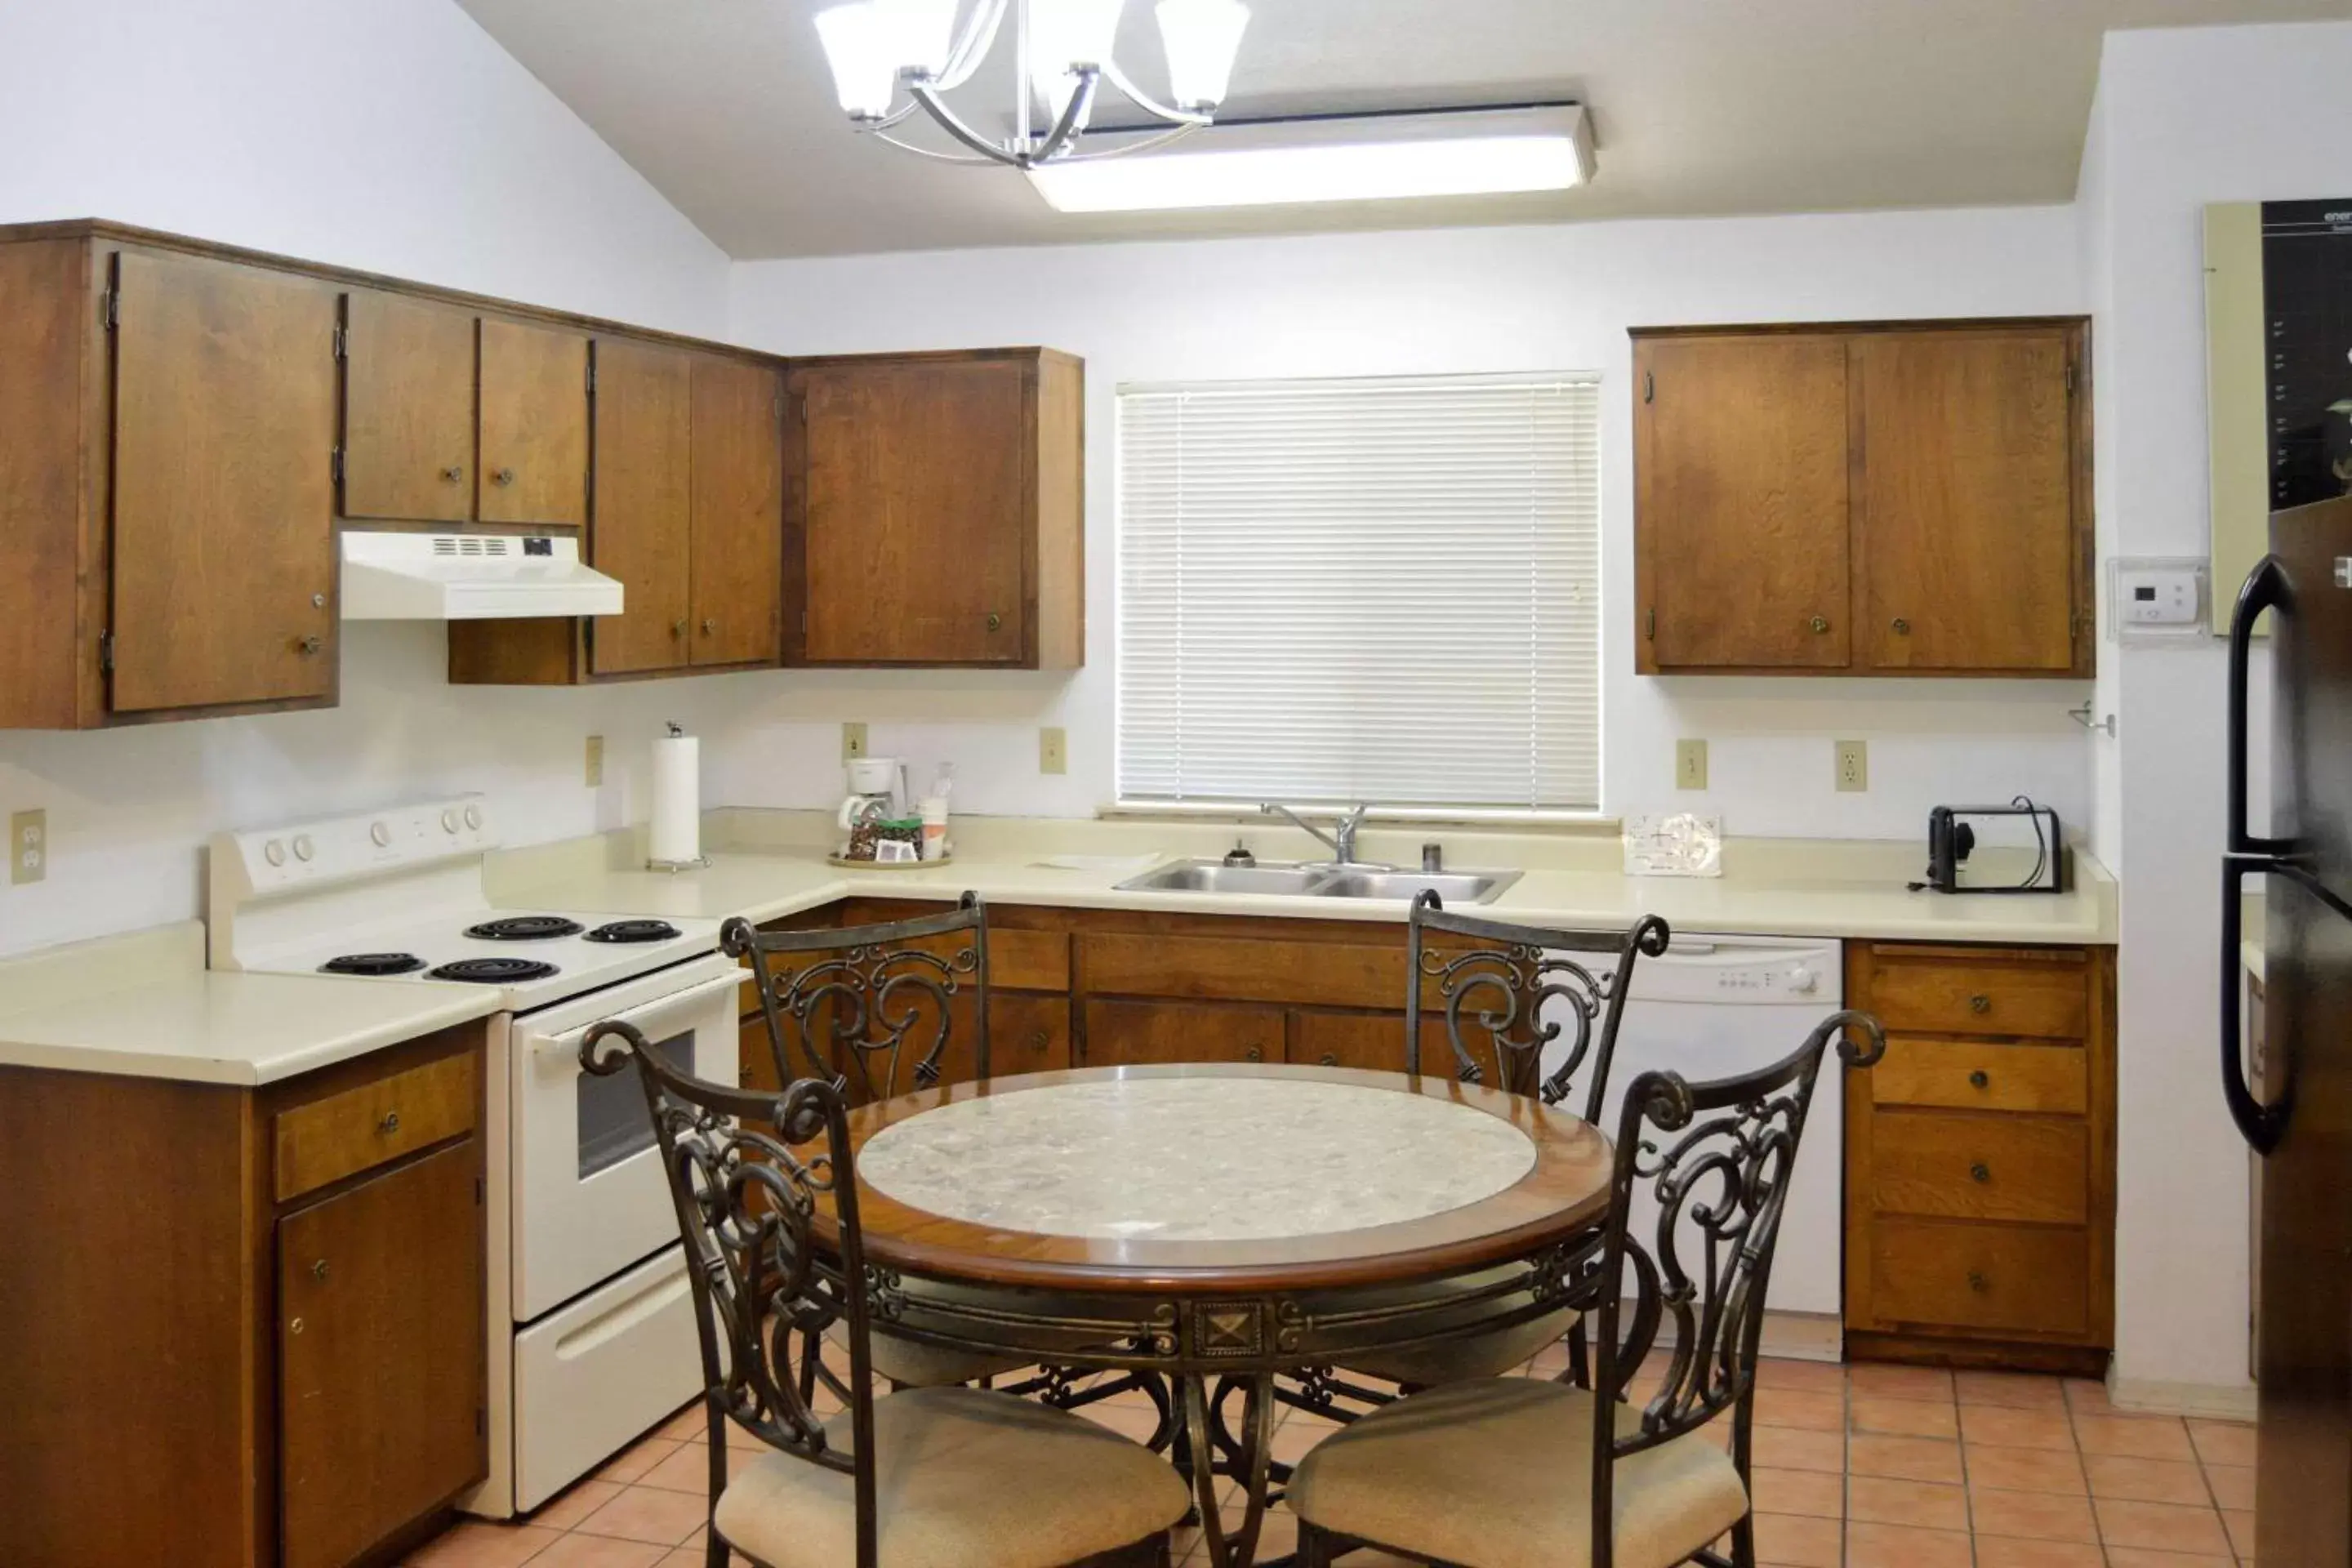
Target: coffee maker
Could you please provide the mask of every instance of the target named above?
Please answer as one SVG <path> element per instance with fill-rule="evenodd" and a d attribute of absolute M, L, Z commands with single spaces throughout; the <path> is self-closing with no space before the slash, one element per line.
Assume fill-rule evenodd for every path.
<path fill-rule="evenodd" d="M 838 853 L 843 859 L 877 859 L 877 831 L 883 823 L 902 819 L 908 815 L 905 763 L 894 758 L 866 757 L 851 760 L 846 765 L 848 793 L 835 814 L 837 825 L 847 837 Z"/>

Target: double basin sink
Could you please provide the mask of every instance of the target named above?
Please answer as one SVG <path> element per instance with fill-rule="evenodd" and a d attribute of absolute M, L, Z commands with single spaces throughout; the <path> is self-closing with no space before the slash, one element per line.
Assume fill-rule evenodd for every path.
<path fill-rule="evenodd" d="M 1120 890 L 1299 897 L 1410 901 L 1424 891 L 1434 891 L 1446 905 L 1482 904 L 1492 900 L 1519 878 L 1520 872 L 1420 872 L 1359 864 L 1230 864 L 1219 859 L 1176 859 L 1117 885 Z"/>

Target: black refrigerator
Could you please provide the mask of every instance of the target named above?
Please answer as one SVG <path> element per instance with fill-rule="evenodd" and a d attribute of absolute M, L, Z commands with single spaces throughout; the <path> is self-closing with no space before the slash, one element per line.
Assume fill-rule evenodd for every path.
<path fill-rule="evenodd" d="M 2259 1399 L 2256 1559 L 2266 1568 L 2346 1568 L 2352 1563 L 2352 497 L 2279 511 L 2271 518 L 2270 552 L 2242 589 L 2231 622 L 2221 1054 L 2224 1095 L 2239 1128 L 2260 1157 L 2255 1250 Z M 2263 611 L 2270 612 L 2274 660 L 2271 816 L 2265 837 L 2250 833 L 2247 807 L 2247 682 L 2251 631 Z M 2265 905 L 2263 1064 L 2259 1084 L 2249 1084 L 2242 1056 L 2239 967 L 2240 896 L 2258 880 Z"/>

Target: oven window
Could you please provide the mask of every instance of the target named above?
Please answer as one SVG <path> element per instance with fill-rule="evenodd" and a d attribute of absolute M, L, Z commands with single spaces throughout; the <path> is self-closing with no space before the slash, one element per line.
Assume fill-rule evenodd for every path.
<path fill-rule="evenodd" d="M 604 1078 L 583 1072 L 576 1079 L 578 1177 L 583 1180 L 655 1145 L 656 1140 L 638 1074 L 631 1069 Z M 694 1031 L 688 1030 L 656 1043 L 653 1047 L 675 1070 L 691 1077 L 694 1072 Z"/>

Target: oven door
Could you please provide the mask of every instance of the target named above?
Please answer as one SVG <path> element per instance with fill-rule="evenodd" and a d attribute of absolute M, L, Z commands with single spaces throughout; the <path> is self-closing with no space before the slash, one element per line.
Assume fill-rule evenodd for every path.
<path fill-rule="evenodd" d="M 732 1085 L 739 1081 L 738 991 L 743 973 L 733 963 L 712 956 L 609 988 L 517 1019 L 512 1051 L 513 1315 L 520 1323 L 535 1319 L 678 1240 L 677 1226 L 639 1078 L 633 1069 L 601 1078 L 583 1072 L 578 1057 L 583 1037 L 597 1021 L 630 1022 L 676 1067 L 703 1079 Z"/>

